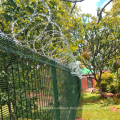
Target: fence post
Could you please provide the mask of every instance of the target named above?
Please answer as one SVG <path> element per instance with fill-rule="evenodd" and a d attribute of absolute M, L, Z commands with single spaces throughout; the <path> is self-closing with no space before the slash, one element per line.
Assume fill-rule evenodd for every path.
<path fill-rule="evenodd" d="M 78 91 L 79 89 L 79 99 L 81 95 L 81 80 L 78 76 L 79 87 Z"/>
<path fill-rule="evenodd" d="M 53 87 L 54 93 L 55 107 L 55 112 L 56 120 L 60 120 L 60 115 L 59 108 L 58 95 L 57 82 L 56 74 L 55 61 L 51 60 L 51 64 L 54 66 L 51 66 L 52 70 L 52 75 Z"/>
<path fill-rule="evenodd" d="M 81 89 L 81 79 L 77 76 L 75 75 L 77 74 L 71 74 L 72 79 L 75 80 L 76 80 L 78 87 L 78 91 L 80 97 Z"/>

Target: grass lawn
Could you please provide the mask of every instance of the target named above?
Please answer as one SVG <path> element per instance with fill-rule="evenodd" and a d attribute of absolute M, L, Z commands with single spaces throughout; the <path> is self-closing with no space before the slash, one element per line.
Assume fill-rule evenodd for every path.
<path fill-rule="evenodd" d="M 92 94 L 89 92 L 88 92 L 86 93 L 81 94 L 81 99 L 79 104 L 78 113 L 77 111 L 77 116 L 76 118 L 78 119 L 83 118 L 85 120 L 120 120 L 120 113 L 119 113 L 116 111 L 111 111 L 109 107 L 107 106 L 102 106 L 101 102 L 100 101 L 100 100 L 104 99 L 99 96 L 101 95 Z"/>

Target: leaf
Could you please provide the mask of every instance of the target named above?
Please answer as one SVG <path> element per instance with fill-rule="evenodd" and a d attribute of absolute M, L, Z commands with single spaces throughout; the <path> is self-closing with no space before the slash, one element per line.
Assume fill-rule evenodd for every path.
<path fill-rule="evenodd" d="M 73 46 L 71 43 L 69 44 L 71 52 L 72 54 L 77 48 L 78 50 L 78 46 L 74 47 Z"/>

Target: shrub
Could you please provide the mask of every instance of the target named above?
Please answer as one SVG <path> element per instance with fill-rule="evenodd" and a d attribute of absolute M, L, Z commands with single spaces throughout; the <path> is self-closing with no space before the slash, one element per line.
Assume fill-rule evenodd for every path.
<path fill-rule="evenodd" d="M 101 84 L 100 84 L 102 88 L 103 92 L 107 92 L 107 85 L 110 85 L 113 81 L 113 75 L 110 73 L 104 72 L 103 74 L 102 72 L 101 80 Z M 96 76 L 97 80 L 100 74 L 99 72 Z M 98 83 L 96 81 L 96 85 L 98 88 Z"/>
<path fill-rule="evenodd" d="M 115 99 L 109 98 L 102 100 L 101 101 L 102 106 L 115 105 L 116 104 L 114 100 Z"/>
<path fill-rule="evenodd" d="M 112 82 L 109 86 L 108 84 L 106 88 L 107 90 L 107 92 L 112 93 L 116 93 L 117 92 L 116 87 Z"/>

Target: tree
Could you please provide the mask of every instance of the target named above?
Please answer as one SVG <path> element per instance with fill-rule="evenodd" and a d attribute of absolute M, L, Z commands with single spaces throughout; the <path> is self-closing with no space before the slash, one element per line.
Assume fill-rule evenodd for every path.
<path fill-rule="evenodd" d="M 119 18 L 120 14 L 120 1 L 118 0 L 113 0 L 113 5 L 111 9 L 110 13 L 113 17 L 118 16 Z"/>
<path fill-rule="evenodd" d="M 84 45 L 80 46 L 79 47 L 79 51 L 81 55 L 79 60 L 86 66 L 86 68 L 90 69 L 91 72 L 94 76 L 97 83 L 98 83 L 99 89 L 100 94 L 104 97 L 106 98 L 109 97 L 105 94 L 103 92 L 100 85 L 102 80 L 101 77 L 103 73 L 104 67 L 108 64 L 108 60 L 112 60 L 110 59 L 115 58 L 116 55 L 115 50 L 119 56 L 119 48 L 120 42 L 118 38 L 119 38 L 120 28 L 119 24 L 120 20 L 115 18 L 114 19 L 108 18 L 104 18 L 97 26 L 97 24 L 93 22 L 89 23 L 87 23 L 87 25 L 85 29 L 85 41 L 87 42 L 82 44 Z M 99 73 L 100 73 L 98 79 L 96 78 L 96 74 Z M 87 53 L 83 55 L 83 53 L 86 49 Z"/>
<path fill-rule="evenodd" d="M 113 4 L 111 10 L 109 12 L 108 11 L 106 15 L 107 15 L 112 18 L 115 17 L 118 19 L 119 19 L 120 15 L 120 1 L 118 0 L 113 0 L 112 2 Z M 116 56 L 113 60 L 108 63 L 110 64 L 109 68 L 112 68 L 112 70 L 114 73 L 116 69 L 117 75 L 118 78 L 118 75 L 119 61 L 118 62 L 119 58 L 119 55 L 116 54 Z"/>

